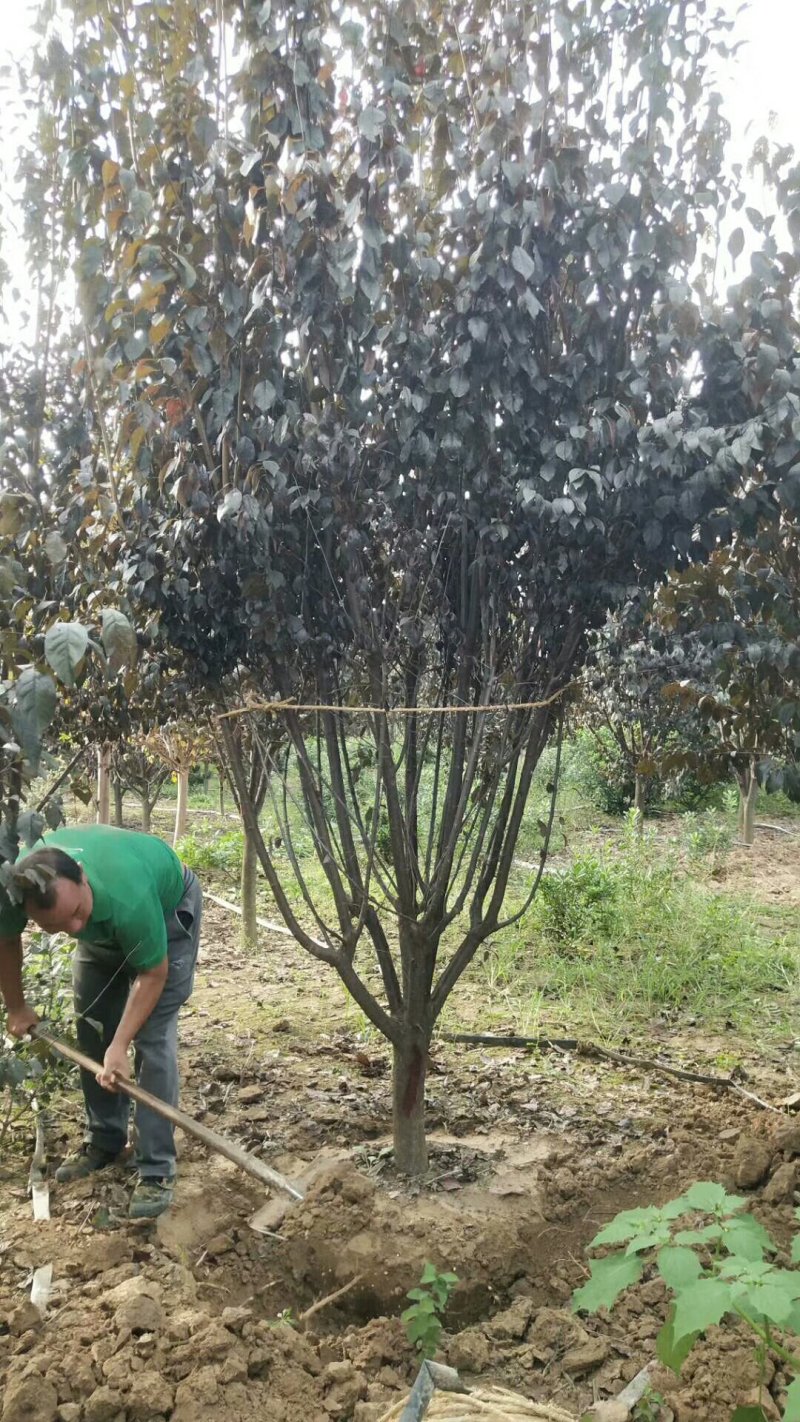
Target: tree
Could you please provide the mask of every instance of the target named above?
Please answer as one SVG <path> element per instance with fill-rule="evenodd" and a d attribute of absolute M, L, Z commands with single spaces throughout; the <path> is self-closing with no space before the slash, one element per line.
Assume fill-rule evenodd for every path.
<path fill-rule="evenodd" d="M 602 738 L 608 736 L 630 786 L 632 807 L 641 833 L 651 787 L 666 775 L 687 770 L 687 756 L 691 757 L 693 771 L 703 773 L 705 752 L 713 747 L 706 720 L 697 714 L 697 698 L 707 692 L 710 669 L 710 655 L 696 639 L 670 639 L 658 618 L 658 605 L 644 606 L 636 600 L 611 616 L 593 640 L 584 681 L 586 691 L 580 719 L 597 739 L 599 756 L 607 755 L 607 741 Z"/>
<path fill-rule="evenodd" d="M 17 858 L 21 838 L 32 844 L 48 825 L 53 828 L 63 818 L 60 797 L 52 792 L 40 809 L 24 809 L 31 783 L 43 770 L 55 768 L 56 731 L 68 703 L 78 698 L 88 677 L 94 680 L 93 701 L 110 705 L 127 675 L 136 678 L 137 642 L 130 620 L 119 608 L 88 597 L 91 581 L 81 566 L 68 564 L 68 536 L 74 533 L 81 516 L 77 500 L 63 523 L 59 495 L 63 463 L 79 459 L 84 430 L 71 390 L 61 387 L 65 398 L 51 409 L 48 440 L 41 438 L 41 373 L 34 360 L 6 352 L 0 367 L 0 627 L 0 896 L 10 890 L 10 868 Z"/>
<path fill-rule="evenodd" d="M 173 839 L 174 847 L 185 834 L 188 826 L 188 797 L 190 771 L 209 755 L 211 743 L 208 731 L 185 721 L 171 721 L 160 726 L 149 734 L 144 743 L 144 750 L 150 755 L 159 758 L 177 781 L 177 797 Z"/>
<path fill-rule="evenodd" d="M 669 585 L 665 599 L 669 624 L 687 648 L 701 646 L 712 670 L 705 683 L 689 688 L 700 711 L 713 731 L 713 741 L 703 757 L 707 769 L 735 777 L 739 790 L 739 834 L 747 846 L 754 841 L 756 795 L 760 783 L 770 790 L 785 789 L 792 798 L 800 798 L 800 536 L 800 527 L 794 515 L 800 511 L 800 494 L 794 480 L 785 481 L 782 496 L 792 508 L 748 540 L 737 538 L 728 546 L 716 550 L 706 566 L 686 570 Z"/>
<path fill-rule="evenodd" d="M 70 229 L 87 338 L 77 370 L 99 430 L 97 477 L 108 485 L 115 539 L 109 571 L 212 704 L 242 671 L 280 698 L 321 706 L 321 711 L 281 710 L 300 802 L 329 888 L 320 902 L 293 857 L 306 905 L 301 922 L 259 826 L 231 720 L 219 722 L 246 826 L 279 909 L 301 946 L 332 967 L 394 1049 L 395 1156 L 405 1170 L 425 1167 L 424 1088 L 429 1038 L 449 994 L 483 942 L 524 911 L 503 906 L 533 769 L 561 723 L 564 692 L 584 657 L 587 634 L 631 593 L 777 512 L 769 461 L 778 447 L 798 452 L 791 338 L 796 263 L 765 230 L 747 305 L 708 313 L 719 219 L 736 191 L 723 172 L 725 128 L 708 70 L 726 44 L 727 25 L 702 2 L 679 10 L 658 0 L 535 3 L 504 15 L 474 0 L 454 15 L 440 4 L 321 6 L 312 25 L 302 6 L 231 6 L 223 30 L 210 0 L 130 7 L 122 17 L 68 0 L 69 25 L 51 34 L 40 65 L 49 143 L 73 181 Z M 799 181 L 785 154 L 770 171 L 792 207 Z M 364 971 L 365 942 L 378 963 L 379 991 Z M 221 62 L 232 36 L 241 53 L 236 67 Z M 541 829 L 543 864 L 553 810 Z"/>
<path fill-rule="evenodd" d="M 277 752 L 284 729 L 266 717 L 253 716 L 248 725 L 241 719 L 231 729 L 230 744 L 235 753 L 236 767 L 244 783 L 250 816 L 258 822 L 270 785 L 269 755 Z M 258 946 L 257 902 L 259 869 L 257 840 L 243 815 L 244 838 L 240 879 L 240 900 L 242 916 L 240 943 L 247 952 Z M 220 763 L 220 786 L 223 786 L 223 770 L 233 785 L 237 806 L 242 814 L 233 768 L 229 760 L 226 743 L 217 733 L 215 737 Z"/>
<path fill-rule="evenodd" d="M 144 743 L 124 741 L 115 746 L 113 754 L 113 770 L 116 781 L 122 788 L 137 795 L 141 803 L 142 830 L 148 834 L 151 829 L 151 815 L 170 772 L 170 767 L 161 757 L 151 754 Z"/>

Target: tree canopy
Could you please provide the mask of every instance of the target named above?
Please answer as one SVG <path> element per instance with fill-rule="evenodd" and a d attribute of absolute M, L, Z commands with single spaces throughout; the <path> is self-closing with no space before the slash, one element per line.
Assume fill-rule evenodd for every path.
<path fill-rule="evenodd" d="M 731 27 L 705 0 L 535 0 L 506 14 L 480 0 L 454 10 L 435 1 L 307 6 L 179 0 L 126 7 L 67 0 L 45 22 L 32 99 L 44 113 L 29 206 L 52 194 L 61 249 L 71 254 L 78 293 L 74 375 L 91 418 L 90 504 L 79 525 L 108 589 L 130 600 L 140 625 L 217 707 L 246 679 L 268 696 L 381 708 L 354 725 L 371 740 L 375 776 L 356 776 L 343 715 L 282 713 L 334 910 L 311 904 L 319 938 L 297 920 L 252 812 L 247 825 L 280 908 L 301 943 L 333 965 L 395 1049 L 396 1120 L 402 1161 L 416 1169 L 425 1158 L 421 1119 L 427 1041 L 447 995 L 483 940 L 498 928 L 530 781 L 592 630 L 632 593 L 773 521 L 797 499 L 800 465 L 794 303 L 798 263 L 764 218 L 746 282 L 725 300 L 713 288 L 721 218 L 745 193 L 725 164 L 726 127 L 711 77 Z M 800 207 L 800 174 L 789 153 L 762 151 L 763 167 L 791 226 Z M 366 937 L 374 947 L 383 987 L 374 993 L 356 956 Z M 390 720 L 386 707 L 449 709 Z M 77 476 L 62 476 L 67 521 Z M 378 860 L 378 829 L 385 814 L 389 836 Z M 240 776 L 236 791 L 247 820 L 247 786 Z"/>

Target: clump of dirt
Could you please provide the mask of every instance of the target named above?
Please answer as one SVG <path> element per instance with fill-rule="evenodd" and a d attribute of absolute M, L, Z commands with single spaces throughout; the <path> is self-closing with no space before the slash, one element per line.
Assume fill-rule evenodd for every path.
<path fill-rule="evenodd" d="M 101 1238 L 68 1241 L 58 1267 L 68 1273 L 59 1308 L 44 1320 L 29 1304 L 24 1317 L 7 1275 L 27 1259 L 16 1255 L 5 1270 L 0 1301 L 0 1365 L 5 1373 L 1 1422 L 113 1422 L 144 1422 L 169 1416 L 175 1422 L 222 1415 L 234 1422 L 250 1422 L 254 1415 L 272 1422 L 294 1422 L 299 1412 L 319 1417 L 333 1385 L 313 1345 L 291 1327 L 272 1327 L 247 1308 L 226 1307 L 212 1310 L 198 1302 L 197 1285 L 191 1272 L 151 1244 L 142 1244 L 134 1231 Z M 330 1417 L 350 1415 L 334 1408 Z M 46 1249 L 37 1237 L 37 1253 Z"/>
<path fill-rule="evenodd" d="M 284 1258 L 297 1281 L 318 1292 L 359 1277 L 360 1283 L 350 1296 L 350 1307 L 367 1317 L 396 1310 L 409 1288 L 417 1283 L 426 1260 L 458 1274 L 460 1282 L 454 1298 L 455 1315 L 462 1319 L 479 1317 L 521 1273 L 520 1260 L 530 1256 L 544 1226 L 543 1197 L 532 1174 L 525 1193 L 516 1187 L 506 1195 L 501 1182 L 495 1189 L 469 1185 L 447 1197 L 406 1196 L 399 1190 L 386 1192 L 347 1162 L 333 1165 L 313 1184 L 303 1203 L 288 1210 L 283 1224 Z"/>

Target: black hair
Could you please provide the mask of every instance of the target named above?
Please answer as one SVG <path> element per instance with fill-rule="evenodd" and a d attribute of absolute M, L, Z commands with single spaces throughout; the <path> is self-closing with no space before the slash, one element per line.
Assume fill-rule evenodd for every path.
<path fill-rule="evenodd" d="M 55 880 L 61 877 L 79 885 L 82 881 L 83 872 L 79 863 L 58 847 L 52 846 L 36 850 L 25 856 L 15 868 L 14 876 L 26 908 L 49 910 L 55 906 L 56 900 Z"/>

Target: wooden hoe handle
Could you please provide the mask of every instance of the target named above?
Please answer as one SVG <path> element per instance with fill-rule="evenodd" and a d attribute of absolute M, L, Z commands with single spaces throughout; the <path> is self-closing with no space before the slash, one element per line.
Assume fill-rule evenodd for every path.
<path fill-rule="evenodd" d="M 179 1109 L 162 1100 L 125 1077 L 115 1076 L 116 1088 L 135 1101 L 148 1107 L 189 1134 L 193 1135 L 212 1150 L 224 1156 L 244 1171 L 262 1183 L 282 1191 L 298 1202 L 304 1198 L 303 1192 L 293 1183 L 249 1152 Z M 32 1027 L 30 1035 L 45 1045 L 53 1052 L 96 1076 L 102 1070 L 102 1066 L 71 1045 L 53 1036 L 41 1025 Z"/>

